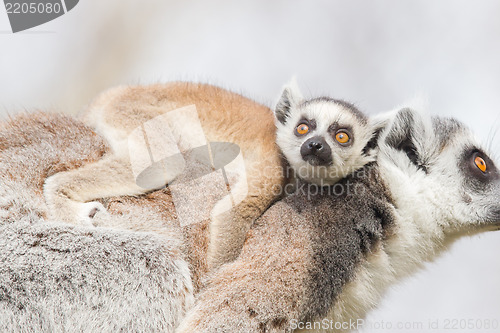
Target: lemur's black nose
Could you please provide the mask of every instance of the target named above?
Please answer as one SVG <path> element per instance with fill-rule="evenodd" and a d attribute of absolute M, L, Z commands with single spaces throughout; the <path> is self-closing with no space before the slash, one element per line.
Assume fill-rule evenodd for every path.
<path fill-rule="evenodd" d="M 332 163 L 332 155 L 330 147 L 323 137 L 319 136 L 315 136 L 305 141 L 301 147 L 300 152 L 303 160 L 314 166 L 323 165 L 328 165 Z"/>
<path fill-rule="evenodd" d="M 318 151 L 322 149 L 323 149 L 323 144 L 320 142 L 315 141 L 311 141 L 310 143 L 309 141 L 308 148 L 312 150 L 316 150 Z"/>

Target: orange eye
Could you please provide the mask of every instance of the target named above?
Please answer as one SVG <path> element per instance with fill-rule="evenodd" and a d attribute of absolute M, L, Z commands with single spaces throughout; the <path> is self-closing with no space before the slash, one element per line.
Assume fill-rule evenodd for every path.
<path fill-rule="evenodd" d="M 348 143 L 350 139 L 348 134 L 345 132 L 338 132 L 335 137 L 338 142 L 342 144 Z"/>
<path fill-rule="evenodd" d="M 309 132 L 309 128 L 308 125 L 304 124 L 299 124 L 296 129 L 296 132 L 301 135 L 304 135 L 308 133 Z"/>
<path fill-rule="evenodd" d="M 486 163 L 482 157 L 477 156 L 474 161 L 474 162 L 479 169 L 484 173 L 486 173 L 487 169 L 487 167 Z"/>

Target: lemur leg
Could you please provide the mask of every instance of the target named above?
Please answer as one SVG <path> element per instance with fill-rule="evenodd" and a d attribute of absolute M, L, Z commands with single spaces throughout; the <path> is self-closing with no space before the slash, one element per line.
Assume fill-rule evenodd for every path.
<path fill-rule="evenodd" d="M 92 218 L 98 212 L 105 212 L 104 206 L 97 202 L 87 202 L 100 198 L 123 195 L 137 195 L 145 193 L 147 190 L 141 187 L 136 184 L 130 165 L 128 158 L 120 157 L 113 155 L 108 155 L 98 162 L 86 165 L 78 169 L 68 171 L 55 174 L 47 179 L 44 185 L 44 194 L 49 210 L 49 215 L 52 219 L 75 224 L 81 224 L 92 225 Z"/>
<path fill-rule="evenodd" d="M 286 206 L 283 210 L 275 209 L 271 218 L 264 219 L 263 224 L 250 232 L 241 254 L 235 261 L 222 266 L 212 274 L 208 283 L 198 296 L 195 306 L 189 311 L 175 332 L 180 333 L 203 332 L 291 332 L 290 323 L 293 319 L 302 320 L 311 308 L 311 300 L 316 296 L 308 288 L 310 270 L 313 262 L 309 230 L 297 224 L 288 230 L 288 223 L 294 213 Z"/>
<path fill-rule="evenodd" d="M 283 169 L 278 158 L 260 160 L 259 164 L 247 169 L 246 175 L 248 192 L 242 201 L 229 210 L 223 199 L 216 204 L 212 212 L 210 228 L 210 239 L 207 256 L 209 269 L 213 270 L 223 264 L 232 261 L 238 257 L 245 241 L 247 234 L 253 223 L 274 201 L 280 198 L 285 184 L 285 179 L 283 175 Z M 237 196 L 242 187 L 236 186 L 233 192 Z"/>
<path fill-rule="evenodd" d="M 56 219 L 71 223 L 91 225 L 93 216 L 99 212 L 106 212 L 101 203 L 87 201 L 114 196 L 127 195 L 139 195 L 163 187 L 178 176 L 185 169 L 185 161 L 181 154 L 180 149 L 188 150 L 206 143 L 194 106 L 187 106 L 156 117 L 152 120 L 139 125 L 126 136 L 117 135 L 113 137 L 113 130 L 108 128 L 108 140 L 113 149 L 112 153 L 96 163 L 87 165 L 79 169 L 57 174 L 47 179 L 44 186 L 44 194 L 50 211 L 49 216 Z"/>

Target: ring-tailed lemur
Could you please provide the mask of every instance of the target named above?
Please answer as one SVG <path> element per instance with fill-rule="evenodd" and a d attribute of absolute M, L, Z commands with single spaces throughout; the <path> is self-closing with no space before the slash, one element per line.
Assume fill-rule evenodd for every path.
<path fill-rule="evenodd" d="M 326 97 L 313 98 L 307 100 L 303 98 L 294 80 L 284 89 L 275 111 L 277 128 L 276 141 L 287 162 L 291 167 L 292 176 L 321 186 L 334 184 L 341 179 L 374 160 L 373 153 L 370 149 L 365 149 L 368 143 L 383 125 L 383 121 L 369 119 L 352 104 L 344 101 Z"/>
<path fill-rule="evenodd" d="M 276 142 L 276 131 L 273 113 L 267 108 L 237 94 L 209 85 L 186 83 L 171 83 L 162 85 L 127 87 L 114 88 L 98 97 L 83 116 L 83 120 L 98 131 L 108 141 L 112 151 L 99 161 L 78 169 L 57 174 L 47 179 L 44 188 L 44 193 L 52 218 L 72 223 L 91 223 L 96 212 L 106 211 L 101 204 L 91 200 L 120 195 L 138 195 L 154 189 L 138 187 L 131 169 L 130 137 L 135 130 L 143 128 L 146 122 L 157 119 L 165 119 L 177 141 L 172 149 L 184 145 L 184 149 L 193 148 L 189 136 L 199 120 L 202 141 L 205 134 L 207 142 L 231 142 L 239 146 L 244 159 L 246 182 L 242 201 L 228 211 L 222 199 L 214 206 L 211 216 L 208 262 L 212 268 L 236 258 L 240 251 L 247 232 L 254 220 L 281 194 L 288 177 L 284 172 L 283 165 Z M 276 109 L 279 145 L 293 167 L 297 167 L 300 177 L 316 182 L 334 183 L 357 168 L 374 159 L 370 152 L 362 150 L 380 125 L 373 124 L 350 104 L 327 98 L 304 100 L 294 84 L 285 88 Z M 198 119 L 182 118 L 182 114 L 174 111 L 193 105 L 196 109 Z M 174 172 L 157 184 L 162 187 L 178 175 Z M 241 182 L 235 186 L 235 193 L 244 186 L 238 187 Z M 160 146 L 169 145 L 159 141 Z"/>
<path fill-rule="evenodd" d="M 463 124 L 453 119 L 424 116 L 411 109 L 402 109 L 389 117 L 390 122 L 379 135 L 377 160 L 331 187 L 322 189 L 306 187 L 271 206 L 255 223 L 237 260 L 222 267 L 212 276 L 207 286 L 201 293 L 195 305 L 176 332 L 291 332 L 310 327 L 312 331 L 334 331 L 337 324 L 356 322 L 374 307 L 391 284 L 413 272 L 448 248 L 451 243 L 462 236 L 493 230 L 500 230 L 500 173 L 492 161 Z"/>

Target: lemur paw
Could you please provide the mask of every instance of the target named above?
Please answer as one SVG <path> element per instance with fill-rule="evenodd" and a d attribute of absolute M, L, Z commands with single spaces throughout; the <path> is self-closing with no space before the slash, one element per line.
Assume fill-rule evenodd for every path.
<path fill-rule="evenodd" d="M 80 225 L 93 226 L 97 226 L 97 221 L 108 216 L 108 212 L 102 204 L 98 202 L 87 202 L 80 205 L 77 215 L 77 219 Z"/>

